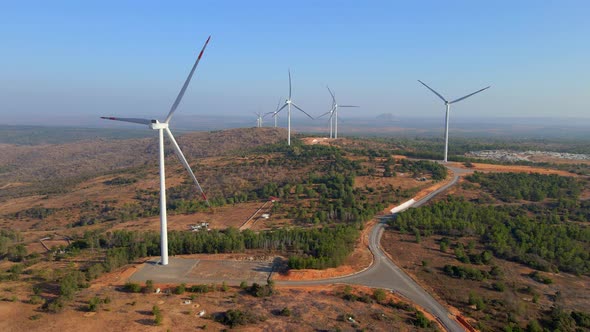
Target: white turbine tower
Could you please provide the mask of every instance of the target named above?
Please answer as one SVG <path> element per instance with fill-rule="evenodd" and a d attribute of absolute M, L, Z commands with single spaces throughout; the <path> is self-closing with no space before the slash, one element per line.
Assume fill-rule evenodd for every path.
<path fill-rule="evenodd" d="M 324 117 L 324 116 L 329 114 L 329 119 L 330 131 L 329 138 L 332 139 L 333 137 L 333 123 L 334 109 L 334 105 L 332 102 L 332 105 L 329 111 L 319 116 L 318 115 L 318 119 Z"/>
<path fill-rule="evenodd" d="M 266 117 L 268 115 L 272 115 L 272 116 L 274 120 L 274 127 L 276 128 L 277 126 L 278 114 L 281 104 L 281 99 L 283 98 L 280 98 L 278 102 L 277 106 L 274 112 L 269 112 L 265 113 L 264 117 Z"/>
<path fill-rule="evenodd" d="M 274 113 L 277 114 L 286 107 L 287 107 L 288 113 L 288 145 L 290 146 L 291 139 L 290 135 L 291 131 L 291 105 L 300 111 L 305 114 L 310 118 L 313 119 L 313 117 L 304 111 L 292 101 L 291 96 L 292 89 L 291 82 L 291 78 L 290 69 L 289 72 L 289 94 L 287 99 L 286 99 L 285 103 L 279 110 Z"/>
<path fill-rule="evenodd" d="M 176 141 L 169 128 L 169 123 L 173 114 L 180 103 L 206 47 L 210 39 L 209 35 L 190 72 L 170 110 L 163 123 L 153 119 L 129 118 L 107 117 L 100 117 L 104 119 L 122 121 L 147 125 L 154 130 L 158 130 L 159 136 L 159 163 L 160 185 L 160 210 L 161 232 L 161 265 L 168 265 L 168 251 L 167 228 L 166 197 L 165 175 L 164 152 L 164 131 L 165 131 L 180 161 L 185 168 L 196 185 L 206 203 L 210 206 L 209 202 L 205 194 L 192 170 Z"/>
<path fill-rule="evenodd" d="M 445 127 L 445 143 L 444 160 L 445 164 L 447 162 L 448 148 L 448 135 L 449 121 L 449 117 L 450 105 L 465 99 L 478 93 L 490 88 L 490 86 L 484 88 L 462 97 L 451 101 L 446 100 L 443 96 L 430 87 L 421 81 L 419 79 L 418 81 L 432 92 L 438 96 L 442 100 L 443 100 L 446 106 Z"/>
<path fill-rule="evenodd" d="M 263 119 L 264 115 L 260 112 L 256 112 L 253 114 L 256 114 L 257 118 L 256 123 L 258 128 L 262 127 L 263 123 Z"/>
<path fill-rule="evenodd" d="M 358 107 L 360 106 L 348 105 L 338 105 L 336 101 L 334 93 L 330 90 L 328 86 L 327 87 L 327 88 L 332 98 L 332 105 L 330 111 L 326 112 L 319 117 L 322 117 L 328 114 L 330 114 L 329 120 L 330 122 L 330 138 L 334 138 L 337 139 L 338 137 L 338 108 L 341 107 L 351 108 L 354 107 Z M 333 133 L 333 127 L 334 129 L 334 136 Z"/>

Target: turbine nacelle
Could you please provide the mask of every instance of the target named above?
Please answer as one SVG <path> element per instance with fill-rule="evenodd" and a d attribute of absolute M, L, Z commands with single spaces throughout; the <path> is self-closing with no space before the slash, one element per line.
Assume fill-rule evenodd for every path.
<path fill-rule="evenodd" d="M 150 128 L 154 130 L 166 129 L 169 127 L 168 123 L 161 123 L 157 120 L 151 120 Z"/>

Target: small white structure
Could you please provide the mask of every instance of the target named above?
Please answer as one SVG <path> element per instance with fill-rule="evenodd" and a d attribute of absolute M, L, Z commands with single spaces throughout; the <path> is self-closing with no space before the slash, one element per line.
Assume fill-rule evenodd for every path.
<path fill-rule="evenodd" d="M 191 225 L 190 227 L 193 232 L 200 231 L 202 229 L 210 230 L 209 227 L 209 223 L 207 222 L 202 222 L 199 224 Z"/>
<path fill-rule="evenodd" d="M 161 293 L 161 289 L 160 288 L 156 288 L 155 292 L 156 294 L 160 294 Z"/>
<path fill-rule="evenodd" d="M 203 317 L 206 313 L 206 311 L 205 310 L 201 310 L 198 314 L 199 317 Z"/>
<path fill-rule="evenodd" d="M 271 214 L 265 213 L 260 216 L 265 219 L 269 219 L 270 215 Z"/>
<path fill-rule="evenodd" d="M 390 211 L 392 214 L 400 212 L 405 210 L 412 206 L 412 205 L 417 202 L 413 199 L 411 199 L 397 206 L 390 210 Z"/>
<path fill-rule="evenodd" d="M 182 304 L 187 305 L 191 304 L 193 302 L 190 300 L 184 300 L 182 303 Z"/>

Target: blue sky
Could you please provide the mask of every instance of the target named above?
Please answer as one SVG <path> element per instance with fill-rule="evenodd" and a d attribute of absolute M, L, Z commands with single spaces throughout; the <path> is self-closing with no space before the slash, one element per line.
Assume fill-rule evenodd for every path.
<path fill-rule="evenodd" d="M 178 92 L 200 48 L 210 33 L 212 39 L 179 111 L 187 115 L 251 114 L 257 111 L 272 111 L 280 97 L 285 97 L 288 88 L 287 69 L 291 68 L 293 79 L 293 100 L 314 115 L 326 112 L 330 104 L 326 83 L 335 91 L 340 103 L 361 105 L 360 110 L 346 111 L 371 116 L 383 113 L 442 118 L 445 105 L 415 80 L 421 79 L 450 99 L 456 98 L 488 85 L 492 88 L 453 107 L 453 116 L 546 117 L 590 117 L 590 19 L 590 1 L 185 1 L 16 1 L 2 4 L 0 12 L 0 73 L 0 109 L 5 123 L 36 124 L 42 119 L 86 123 L 102 115 L 164 117 Z"/>

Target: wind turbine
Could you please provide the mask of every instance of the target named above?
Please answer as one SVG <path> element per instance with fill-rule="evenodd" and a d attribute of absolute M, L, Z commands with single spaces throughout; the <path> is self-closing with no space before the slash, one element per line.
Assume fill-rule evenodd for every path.
<path fill-rule="evenodd" d="M 348 105 L 338 105 L 336 101 L 334 93 L 330 90 L 328 86 L 326 86 L 332 98 L 332 105 L 330 111 L 326 112 L 319 117 L 322 117 L 328 114 L 330 114 L 330 119 L 329 117 L 330 125 L 330 138 L 334 138 L 337 139 L 338 137 L 338 108 L 341 107 L 351 108 L 353 107 L 355 108 L 360 106 Z M 334 136 L 333 133 L 333 126 L 334 128 Z"/>
<path fill-rule="evenodd" d="M 330 114 L 329 118 L 330 130 L 330 134 L 329 138 L 332 139 L 333 137 L 333 122 L 334 108 L 334 104 L 332 104 L 331 109 L 327 112 L 319 116 L 318 119 L 323 117 L 326 115 Z"/>
<path fill-rule="evenodd" d="M 274 126 L 276 129 L 277 125 L 278 114 L 281 104 L 281 97 L 278 102 L 277 106 L 274 112 L 269 112 L 265 113 L 265 117 L 272 114 L 272 116 L 274 120 Z"/>
<path fill-rule="evenodd" d="M 291 105 L 297 109 L 302 112 L 310 118 L 313 119 L 313 117 L 304 111 L 292 101 L 291 96 L 292 96 L 291 92 L 292 92 L 291 78 L 290 69 L 289 72 L 289 93 L 288 97 L 285 102 L 285 103 L 279 110 L 274 113 L 277 114 L 286 107 L 287 107 L 288 113 L 288 144 L 290 147 L 291 138 L 290 140 L 291 126 Z"/>
<path fill-rule="evenodd" d="M 264 115 L 263 114 L 259 112 L 255 112 L 254 114 L 256 114 L 257 118 L 256 123 L 258 128 L 262 127 L 263 119 Z"/>
<path fill-rule="evenodd" d="M 182 99 L 199 62 L 211 37 L 209 36 L 198 56 L 190 72 L 170 110 L 163 123 L 155 119 L 128 118 L 108 117 L 100 117 L 103 119 L 128 122 L 147 125 L 152 129 L 158 131 L 159 137 L 159 164 L 160 186 L 160 211 L 161 233 L 161 265 L 168 265 L 168 250 L 167 227 L 166 198 L 164 153 L 164 131 L 167 134 L 176 154 L 196 185 L 207 205 L 211 206 L 204 192 L 192 170 L 176 141 L 169 128 L 169 123 L 174 113 Z"/>
<path fill-rule="evenodd" d="M 445 143 L 444 160 L 445 164 L 447 162 L 448 148 L 448 135 L 449 121 L 449 117 L 450 105 L 465 99 L 478 93 L 490 88 L 490 86 L 484 88 L 462 97 L 451 101 L 446 100 L 443 96 L 430 87 L 421 81 L 419 79 L 418 81 L 436 95 L 442 100 L 443 100 L 446 106 L 445 127 Z"/>

